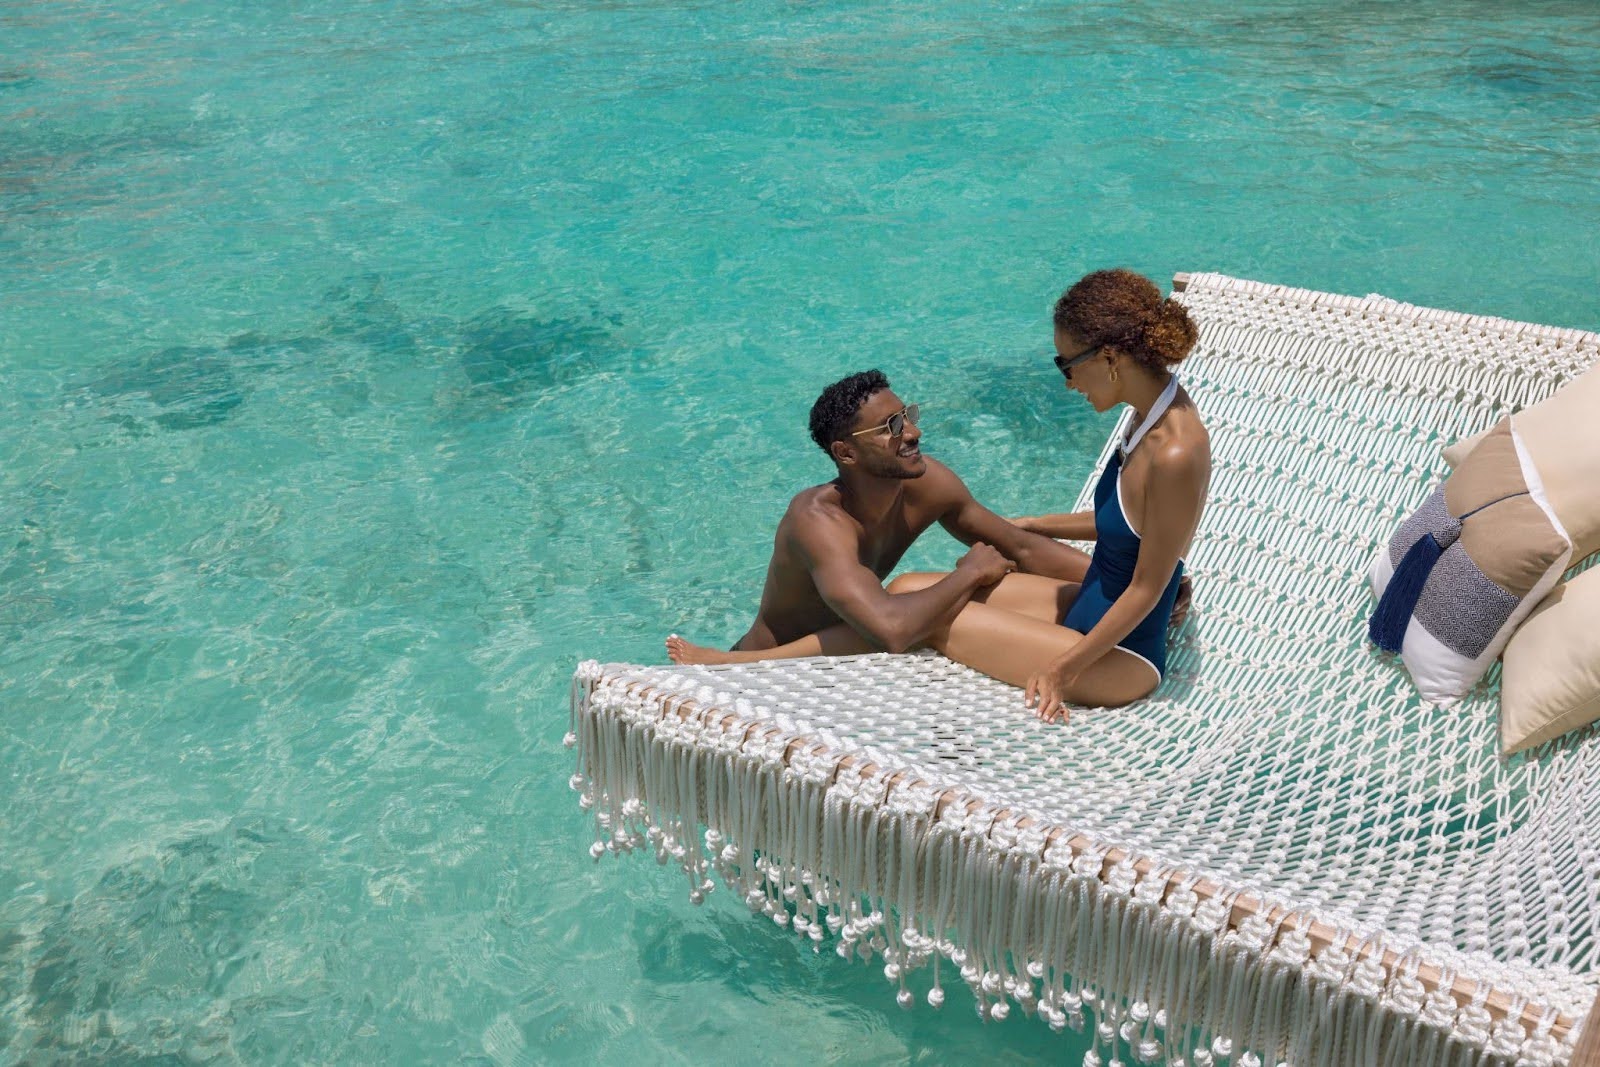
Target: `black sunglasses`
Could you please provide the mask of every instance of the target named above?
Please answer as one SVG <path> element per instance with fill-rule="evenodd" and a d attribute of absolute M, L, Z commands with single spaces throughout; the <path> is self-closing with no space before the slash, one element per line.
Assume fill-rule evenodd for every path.
<path fill-rule="evenodd" d="M 1069 382 L 1072 368 L 1085 362 L 1100 352 L 1106 346 L 1103 344 L 1094 346 L 1075 356 L 1070 358 L 1057 354 L 1053 360 L 1056 367 Z"/>

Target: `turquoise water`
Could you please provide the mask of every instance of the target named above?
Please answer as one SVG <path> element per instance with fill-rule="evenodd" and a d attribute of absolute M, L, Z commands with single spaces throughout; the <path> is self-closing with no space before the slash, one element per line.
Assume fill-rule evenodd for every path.
<path fill-rule="evenodd" d="M 779 1061 L 1025 1062 L 1081 1047 L 1030 1021 L 981 1026 L 959 989 L 943 1011 L 900 1012 L 877 970 L 814 955 L 722 893 L 695 910 L 679 879 L 647 862 L 592 864 L 564 749 L 567 679 L 579 658 L 656 660 L 666 631 L 724 642 L 748 623 L 775 520 L 790 493 L 829 474 L 803 429 L 809 400 L 832 377 L 875 364 L 925 410 L 926 443 L 1001 512 L 1068 505 L 1109 425 L 1066 397 L 1045 357 L 1049 302 L 1081 270 L 1120 262 L 1162 279 L 1194 268 L 1591 329 L 1600 327 L 1594 228 L 1600 217 L 1600 18 L 1590 3 L 1327 3 L 995 5 L 402 3 L 0 4 L 0 1062 L 711 1062 L 751 1054 Z M 948 564 L 954 545 L 932 536 L 910 564 Z"/>

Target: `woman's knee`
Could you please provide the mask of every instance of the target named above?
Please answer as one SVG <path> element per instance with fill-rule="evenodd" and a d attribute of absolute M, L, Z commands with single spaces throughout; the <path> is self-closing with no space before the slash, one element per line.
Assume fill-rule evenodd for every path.
<path fill-rule="evenodd" d="M 1067 703 L 1084 708 L 1118 709 L 1126 706 L 1141 698 L 1121 692 L 1111 692 L 1090 688 L 1080 688 L 1068 691 L 1065 698 Z"/>
<path fill-rule="evenodd" d="M 887 587 L 887 591 L 893 594 L 901 594 L 915 592 L 929 587 L 943 578 L 944 574 L 924 572 L 909 572 L 900 575 L 890 581 Z"/>
<path fill-rule="evenodd" d="M 1071 702 L 1089 707 L 1120 708 L 1150 696 L 1159 686 L 1161 679 L 1147 661 L 1118 649 L 1113 649 L 1081 677 L 1067 696 Z"/>

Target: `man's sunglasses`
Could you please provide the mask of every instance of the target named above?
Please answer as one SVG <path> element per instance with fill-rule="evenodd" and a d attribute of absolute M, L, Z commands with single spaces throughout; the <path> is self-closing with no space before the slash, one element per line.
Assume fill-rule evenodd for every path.
<path fill-rule="evenodd" d="M 906 424 L 917 425 L 921 407 L 917 404 L 910 404 L 900 411 L 889 416 L 885 423 L 851 433 L 852 437 L 868 434 L 887 429 L 888 435 L 892 438 L 900 437 L 903 433 Z"/>
<path fill-rule="evenodd" d="M 1069 382 L 1072 368 L 1084 363 L 1100 352 L 1106 346 L 1102 344 L 1094 346 L 1075 356 L 1070 358 L 1057 354 L 1054 358 L 1054 364 Z"/>

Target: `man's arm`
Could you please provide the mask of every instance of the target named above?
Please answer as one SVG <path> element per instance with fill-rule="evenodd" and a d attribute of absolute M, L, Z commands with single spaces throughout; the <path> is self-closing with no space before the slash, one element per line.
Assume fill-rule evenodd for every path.
<path fill-rule="evenodd" d="M 845 523 L 826 516 L 814 516 L 798 524 L 796 543 L 808 560 L 810 574 L 821 597 L 839 617 L 875 645 L 888 652 L 904 652 L 953 619 L 978 589 L 994 583 L 1013 568 L 1009 560 L 990 546 L 978 544 L 962 558 L 954 570 L 932 586 L 909 593 L 887 593 L 875 574 L 859 562 L 856 539 Z"/>
<path fill-rule="evenodd" d="M 1020 571 L 1073 582 L 1082 582 L 1090 557 L 1082 551 L 1045 536 L 1020 529 L 980 504 L 956 475 L 941 464 L 935 469 L 931 461 L 927 477 L 938 478 L 936 485 L 947 506 L 938 521 L 956 539 L 968 545 L 980 542 L 992 545 L 1015 563 Z"/>

